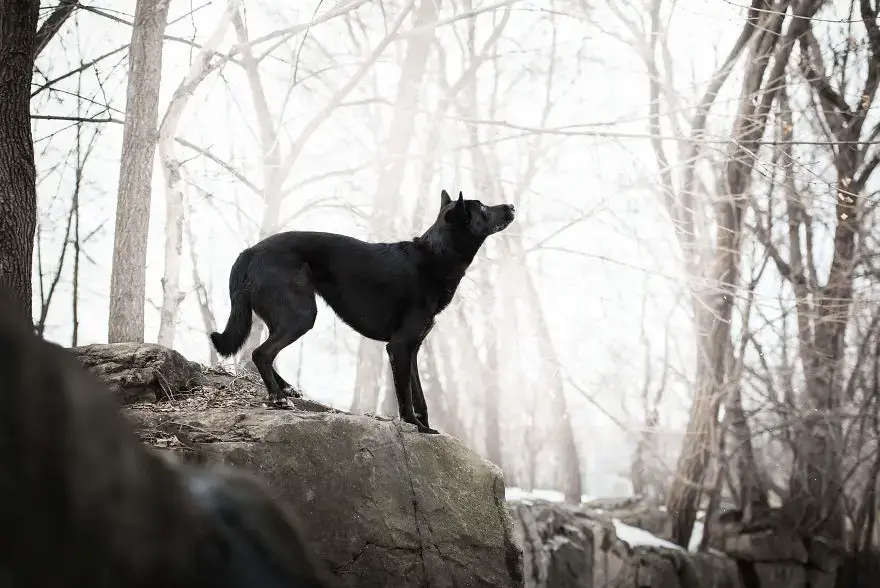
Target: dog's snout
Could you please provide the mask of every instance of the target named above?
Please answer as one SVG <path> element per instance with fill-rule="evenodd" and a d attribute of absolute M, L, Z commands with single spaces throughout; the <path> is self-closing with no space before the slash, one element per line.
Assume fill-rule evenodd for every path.
<path fill-rule="evenodd" d="M 511 218 L 513 218 L 515 214 L 515 209 L 514 205 L 508 204 L 504 206 L 506 206 L 506 211 L 507 215 Z"/>

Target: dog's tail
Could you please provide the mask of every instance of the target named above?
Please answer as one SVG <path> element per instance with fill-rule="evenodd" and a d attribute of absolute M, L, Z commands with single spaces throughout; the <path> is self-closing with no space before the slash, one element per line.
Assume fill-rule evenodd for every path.
<path fill-rule="evenodd" d="M 229 291 L 231 303 L 230 315 L 223 333 L 211 332 L 210 338 L 214 347 L 222 357 L 228 357 L 236 353 L 244 344 L 250 332 L 252 321 L 252 307 L 247 285 L 247 271 L 250 261 L 250 251 L 244 251 L 235 261 L 230 271 L 229 284 Z"/>

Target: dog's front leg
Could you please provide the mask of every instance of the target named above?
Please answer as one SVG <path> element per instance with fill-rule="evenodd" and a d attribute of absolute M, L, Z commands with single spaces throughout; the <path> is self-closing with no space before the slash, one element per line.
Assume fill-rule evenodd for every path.
<path fill-rule="evenodd" d="M 415 415 L 426 427 L 430 428 L 428 412 L 426 401 L 420 379 L 417 359 L 420 345 L 413 353 L 412 357 L 410 383 Z"/>
<path fill-rule="evenodd" d="M 413 402 L 413 391 L 411 387 L 411 379 L 413 351 L 417 347 L 417 343 L 405 340 L 391 340 L 386 346 L 392 371 L 401 419 L 405 422 L 415 425 L 420 433 L 437 434 L 437 431 L 427 426 L 416 417 Z"/>

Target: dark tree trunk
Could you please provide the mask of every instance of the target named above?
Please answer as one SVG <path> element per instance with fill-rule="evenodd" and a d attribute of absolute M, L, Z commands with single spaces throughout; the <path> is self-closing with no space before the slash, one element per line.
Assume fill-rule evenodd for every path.
<path fill-rule="evenodd" d="M 32 321 L 32 261 L 33 243 L 36 225 L 36 177 L 30 117 L 30 96 L 37 34 L 37 24 L 40 2 L 28 0 L 4 0 L 0 5 L 0 285 L 20 307 L 22 313 Z"/>
<path fill-rule="evenodd" d="M 129 75 L 115 227 L 108 329 L 108 342 L 144 342 L 144 330 L 145 274 L 152 178 L 156 141 L 158 114 L 158 96 L 161 77 L 163 39 L 170 2 L 166 0 L 137 0 L 129 59 Z"/>

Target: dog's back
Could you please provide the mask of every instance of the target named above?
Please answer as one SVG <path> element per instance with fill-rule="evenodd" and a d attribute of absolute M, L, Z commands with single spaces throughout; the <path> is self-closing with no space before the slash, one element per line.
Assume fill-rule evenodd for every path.
<path fill-rule="evenodd" d="M 0 537 L 0 586 L 125 586 L 236 587 L 281 586 L 315 588 L 330 585 L 315 565 L 298 531 L 258 485 L 220 473 L 174 469 L 144 447 L 133 434 L 109 393 L 63 349 L 40 339 L 0 295 Z"/>

